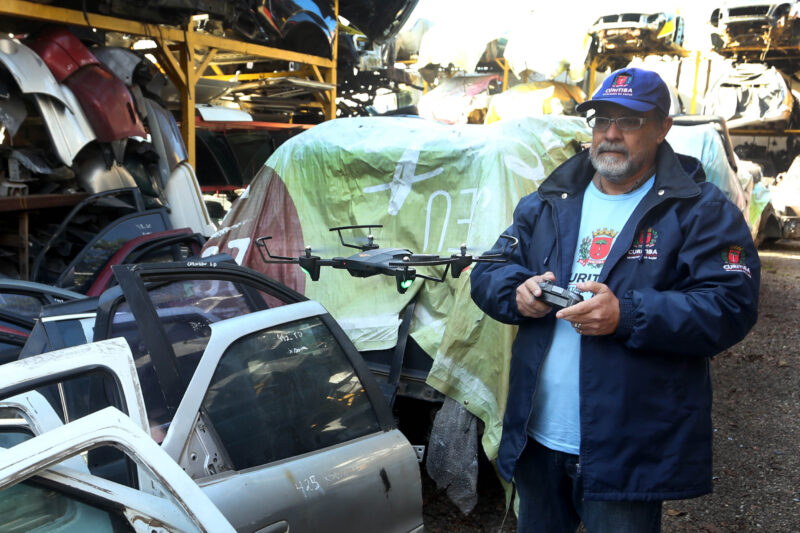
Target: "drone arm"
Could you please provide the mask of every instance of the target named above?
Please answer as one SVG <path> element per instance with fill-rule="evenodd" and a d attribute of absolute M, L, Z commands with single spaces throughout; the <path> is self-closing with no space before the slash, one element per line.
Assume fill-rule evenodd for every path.
<path fill-rule="evenodd" d="M 430 280 L 438 282 L 444 282 L 451 264 L 448 262 L 446 267 L 441 277 L 437 277 L 418 273 L 416 273 L 416 277 Z"/>
<path fill-rule="evenodd" d="M 498 237 L 507 241 L 500 252 L 494 253 L 485 253 L 475 259 L 476 261 L 480 260 L 495 259 L 503 258 L 507 261 L 509 253 L 515 249 L 516 249 L 519 243 L 519 238 L 506 234 L 502 234 Z"/>
<path fill-rule="evenodd" d="M 272 236 L 264 236 L 256 239 L 256 246 L 261 256 L 264 263 L 278 263 L 291 262 L 296 263 L 299 261 L 295 258 L 292 258 L 272 255 L 269 251 L 265 241 L 272 239 Z M 266 257 L 264 254 L 266 251 Z"/>

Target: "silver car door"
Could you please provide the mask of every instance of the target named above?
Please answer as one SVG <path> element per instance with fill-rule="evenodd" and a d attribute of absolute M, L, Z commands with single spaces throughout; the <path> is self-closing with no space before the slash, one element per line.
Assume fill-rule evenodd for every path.
<path fill-rule="evenodd" d="M 122 508 L 136 531 L 158 532 L 177 531 L 234 532 L 230 524 L 202 491 L 160 447 L 125 415 L 115 408 L 109 407 L 5 450 L 0 450 L 0 489 L 8 496 L 6 490 L 40 473 L 49 480 L 68 485 L 73 488 L 89 492 L 96 498 Z M 98 446 L 112 446 L 122 450 L 150 474 L 150 479 L 157 480 L 157 499 L 150 495 L 57 465 L 66 458 L 75 456 Z M 95 532 L 95 528 L 78 528 Z M 52 472 L 42 472 L 52 467 Z M 6 512 L 16 512 L 13 508 Z"/>
<path fill-rule="evenodd" d="M 379 391 L 369 395 L 358 375 L 369 374 L 365 367 L 357 372 L 341 345 L 321 317 L 328 314 L 318 302 L 305 301 L 212 323 L 210 340 L 186 391 L 162 445 L 199 484 L 238 530 L 279 532 L 354 531 L 414 531 L 422 527 L 420 474 L 416 456 L 408 440 L 397 430 L 380 423 L 372 401 L 385 402 Z M 352 513 L 354 505 L 370 512 Z"/>

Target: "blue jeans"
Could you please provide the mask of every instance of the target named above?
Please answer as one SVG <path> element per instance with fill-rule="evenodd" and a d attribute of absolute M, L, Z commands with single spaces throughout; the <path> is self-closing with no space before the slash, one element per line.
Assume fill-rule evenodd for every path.
<path fill-rule="evenodd" d="M 578 456 L 549 449 L 529 437 L 528 442 L 517 464 L 514 479 L 520 498 L 517 533 L 574 533 L 582 520 L 588 533 L 660 533 L 662 501 L 591 501 L 583 499 L 583 490 Z"/>

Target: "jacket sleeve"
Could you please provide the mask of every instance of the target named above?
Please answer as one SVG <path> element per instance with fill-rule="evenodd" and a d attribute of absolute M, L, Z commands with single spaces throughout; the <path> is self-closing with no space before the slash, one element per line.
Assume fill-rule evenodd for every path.
<path fill-rule="evenodd" d="M 495 263 L 476 263 L 470 275 L 472 298 L 479 308 L 494 319 L 507 324 L 517 324 L 530 319 L 519 313 L 516 303 L 516 288 L 523 282 L 535 274 L 526 263 L 527 250 L 531 243 L 531 237 L 542 205 L 538 199 L 534 200 L 535 193 L 522 199 L 516 207 L 512 225 L 503 233 L 516 237 L 519 241 L 518 246 L 508 254 L 509 262 Z M 500 252 L 508 244 L 507 240 L 499 238 L 491 249 L 492 253 Z"/>
<path fill-rule="evenodd" d="M 756 322 L 760 279 L 760 262 L 748 228 L 740 211 L 720 194 L 703 194 L 706 199 L 695 204 L 681 223 L 683 242 L 676 254 L 676 272 L 686 272 L 672 287 L 628 290 L 620 299 L 620 322 L 615 335 L 630 349 L 711 357 L 742 340 Z"/>

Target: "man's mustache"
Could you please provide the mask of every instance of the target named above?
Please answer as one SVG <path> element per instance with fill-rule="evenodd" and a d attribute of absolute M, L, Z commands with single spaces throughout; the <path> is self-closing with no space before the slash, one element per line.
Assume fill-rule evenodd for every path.
<path fill-rule="evenodd" d="M 617 152 L 622 154 L 626 157 L 629 155 L 627 150 L 623 144 L 617 144 L 609 142 L 602 142 L 598 144 L 595 151 L 598 156 L 605 152 Z"/>

